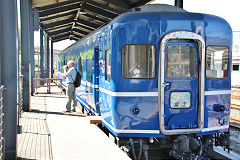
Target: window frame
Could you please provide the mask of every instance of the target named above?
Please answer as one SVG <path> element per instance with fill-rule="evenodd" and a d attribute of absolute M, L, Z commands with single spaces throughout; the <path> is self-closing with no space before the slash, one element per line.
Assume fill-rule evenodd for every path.
<path fill-rule="evenodd" d="M 206 45 L 205 56 L 205 78 L 209 80 L 212 80 L 225 79 L 229 78 L 229 73 L 230 67 L 229 69 L 230 61 L 230 50 L 228 46 L 222 46 L 212 45 L 208 45 L 207 47 Z M 213 78 L 207 77 L 206 70 L 207 72 L 207 51 L 208 47 L 224 47 L 228 49 L 228 71 L 227 69 L 228 73 L 227 77 L 217 78 Z"/>
<path fill-rule="evenodd" d="M 140 80 L 138 79 L 142 80 L 140 79 L 144 80 L 142 79 L 148 80 L 157 78 L 156 77 L 157 68 L 156 70 L 157 66 L 157 49 L 155 45 L 153 44 L 124 44 L 121 49 L 121 76 L 125 79 L 136 79 Z M 154 64 L 155 62 L 154 72 L 155 70 L 154 74 L 155 73 L 153 77 L 149 78 L 135 78 L 125 77 L 123 73 L 123 48 L 128 45 L 136 45 L 134 46 L 139 45 L 150 45 L 154 47 L 155 49 L 155 54 L 154 52 L 155 59 Z"/>

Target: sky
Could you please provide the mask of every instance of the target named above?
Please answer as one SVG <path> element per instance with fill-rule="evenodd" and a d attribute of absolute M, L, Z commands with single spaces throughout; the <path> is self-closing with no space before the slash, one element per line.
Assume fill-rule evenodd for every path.
<path fill-rule="evenodd" d="M 223 18 L 228 21 L 228 22 L 231 26 L 233 31 L 240 31 L 240 22 L 239 18 L 240 14 L 240 1 L 238 0 L 183 0 L 184 3 L 182 8 L 189 12 L 203 13 L 215 15 Z M 65 49 L 66 48 L 75 42 L 76 41 L 68 40 L 58 42 L 54 43 L 54 49 L 61 50 Z M 154 0 L 153 4 L 157 3 L 164 4 L 174 5 L 174 0 Z M 34 35 L 35 46 L 39 46 L 40 37 L 39 32 L 35 32 Z"/>

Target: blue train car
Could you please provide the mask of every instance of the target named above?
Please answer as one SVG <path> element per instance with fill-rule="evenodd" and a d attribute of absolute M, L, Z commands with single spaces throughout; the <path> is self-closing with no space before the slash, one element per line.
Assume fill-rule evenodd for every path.
<path fill-rule="evenodd" d="M 120 15 L 109 24 L 77 42 L 62 52 L 59 56 L 58 68 L 60 78 L 62 78 L 63 70 L 62 66 L 69 60 L 77 61 L 77 67 L 80 71 L 82 76 L 81 86 L 75 90 L 77 99 L 87 110 L 96 115 L 102 115 L 102 124 L 117 139 L 120 146 L 130 146 L 132 156 L 136 159 L 135 148 L 138 143 L 140 146 L 153 144 L 167 148 L 179 156 L 183 156 L 185 152 L 196 150 L 207 150 L 213 145 L 213 141 L 215 137 L 215 145 L 223 145 L 227 138 L 229 126 L 230 113 L 232 38 L 232 31 L 230 25 L 222 18 L 211 15 L 196 13 L 190 13 L 172 6 L 154 5 L 141 6 L 139 11 L 133 11 Z M 146 147 L 136 149 L 146 151 Z"/>

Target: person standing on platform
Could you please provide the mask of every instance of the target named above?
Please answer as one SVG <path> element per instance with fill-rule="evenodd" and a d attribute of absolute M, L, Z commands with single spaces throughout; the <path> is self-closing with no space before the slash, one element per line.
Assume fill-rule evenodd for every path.
<path fill-rule="evenodd" d="M 66 110 L 67 108 L 66 112 L 71 112 L 71 106 L 73 100 L 73 109 L 72 111 L 76 112 L 76 108 L 77 104 L 75 96 L 75 91 L 74 80 L 75 82 L 77 72 L 74 66 L 75 66 L 75 62 L 71 60 L 69 62 L 68 60 L 67 67 L 65 69 L 65 74 L 67 85 L 67 94 L 68 100 L 66 106 Z"/>

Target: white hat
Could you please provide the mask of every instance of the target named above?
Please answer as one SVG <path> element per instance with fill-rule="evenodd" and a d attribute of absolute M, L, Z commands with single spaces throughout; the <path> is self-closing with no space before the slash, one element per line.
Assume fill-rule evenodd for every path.
<path fill-rule="evenodd" d="M 75 65 L 75 62 L 73 60 L 69 60 L 67 64 L 67 65 L 71 64 Z"/>

